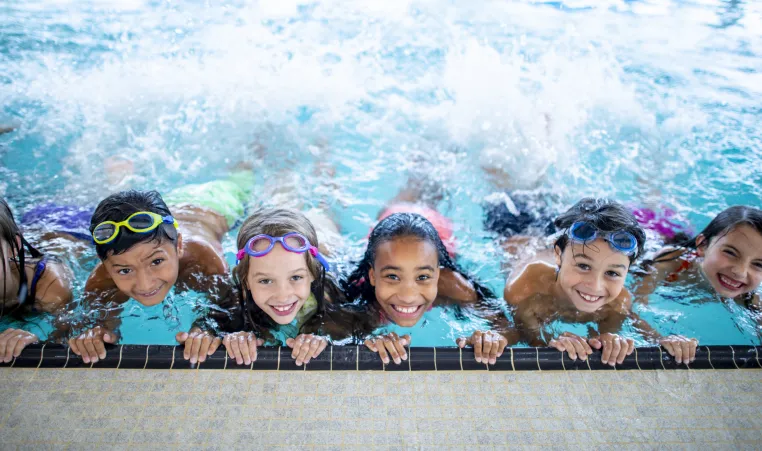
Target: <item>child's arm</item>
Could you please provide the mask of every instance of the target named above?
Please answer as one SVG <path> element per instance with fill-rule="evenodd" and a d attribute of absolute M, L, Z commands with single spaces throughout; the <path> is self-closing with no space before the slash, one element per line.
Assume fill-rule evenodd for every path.
<path fill-rule="evenodd" d="M 548 266 L 540 261 L 528 265 L 506 282 L 506 286 L 504 290 L 504 299 L 512 307 L 519 335 L 532 346 L 546 346 L 548 342 L 543 338 L 542 329 L 548 319 L 547 315 L 550 311 L 543 299 L 548 296 L 541 296 L 543 293 L 542 286 L 553 282 L 548 279 Z"/>
<path fill-rule="evenodd" d="M 464 304 L 479 302 L 479 297 L 473 285 L 460 273 L 447 269 L 441 269 L 438 282 L 438 297 L 448 300 Z"/>
<path fill-rule="evenodd" d="M 122 309 L 122 304 L 128 300 L 128 296 L 124 295 L 116 286 L 102 264 L 98 265 L 86 282 L 83 304 L 88 308 L 88 315 L 97 319 L 92 323 L 86 325 L 90 327 L 77 336 L 70 336 L 68 342 L 73 352 L 82 357 L 85 363 L 95 363 L 106 356 L 104 343 L 114 344 L 119 340 L 118 328 L 121 323 L 120 316 Z M 58 334 L 71 335 L 72 331 L 83 327 L 82 321 L 73 321 L 69 318 L 59 318 L 57 326 Z M 84 321 L 90 321 L 87 317 Z"/>
<path fill-rule="evenodd" d="M 58 312 L 69 304 L 72 300 L 72 293 L 71 282 L 73 279 L 73 275 L 70 269 L 65 264 L 54 261 L 49 261 L 42 278 L 39 282 L 37 288 L 38 306 L 39 310 L 49 313 L 54 314 Z"/>
<path fill-rule="evenodd" d="M 668 254 L 664 254 L 665 261 L 661 261 L 652 263 L 648 266 L 648 273 L 636 280 L 633 292 L 634 301 L 645 305 L 648 304 L 649 296 L 667 279 L 669 275 L 675 273 L 680 267 L 683 261 L 679 256 L 685 251 L 682 249 L 677 249 Z M 664 249 L 658 253 L 662 254 L 668 249 Z"/>

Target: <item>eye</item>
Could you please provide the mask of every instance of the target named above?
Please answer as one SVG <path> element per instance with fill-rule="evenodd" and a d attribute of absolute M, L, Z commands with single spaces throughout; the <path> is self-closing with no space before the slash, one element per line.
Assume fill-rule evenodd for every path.
<path fill-rule="evenodd" d="M 423 274 L 423 275 L 418 276 L 417 280 L 420 281 L 426 281 L 432 278 L 431 277 L 431 276 Z"/>
<path fill-rule="evenodd" d="M 162 258 L 158 258 L 154 260 L 151 263 L 152 266 L 157 266 L 164 262 L 166 260 Z"/>
<path fill-rule="evenodd" d="M 729 249 L 725 249 L 723 252 L 726 254 L 732 256 L 730 257 L 735 257 L 737 256 L 735 252 Z"/>
<path fill-rule="evenodd" d="M 578 268 L 581 270 L 586 271 L 591 269 L 592 268 L 588 265 L 584 263 L 577 263 L 576 266 Z"/>
<path fill-rule="evenodd" d="M 621 277 L 621 274 L 615 271 L 608 271 L 607 270 L 606 275 L 613 278 L 617 278 Z"/>
<path fill-rule="evenodd" d="M 260 279 L 258 282 L 259 284 L 268 285 L 272 283 L 272 280 L 270 279 Z"/>
<path fill-rule="evenodd" d="M 298 281 L 304 279 L 304 277 L 300 275 L 295 275 L 291 277 L 292 282 L 293 281 Z"/>
<path fill-rule="evenodd" d="M 121 269 L 120 269 L 116 272 L 120 275 L 127 275 L 131 273 L 132 271 L 131 269 L 127 268 L 123 268 Z"/>
<path fill-rule="evenodd" d="M 388 274 L 383 277 L 391 280 L 396 281 L 400 280 L 398 276 L 395 274 Z"/>
<path fill-rule="evenodd" d="M 762 262 L 756 262 L 752 264 L 756 269 L 761 270 L 762 270 Z"/>

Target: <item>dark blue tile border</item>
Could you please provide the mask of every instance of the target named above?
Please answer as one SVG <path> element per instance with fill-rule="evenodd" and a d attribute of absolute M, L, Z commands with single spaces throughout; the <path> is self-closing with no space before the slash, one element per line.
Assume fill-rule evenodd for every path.
<path fill-rule="evenodd" d="M 0 367 L 29 368 L 102 368 L 137 369 L 174 369 L 292 371 L 561 371 L 615 370 L 615 367 L 601 363 L 601 354 L 598 350 L 585 361 L 574 360 L 552 348 L 507 348 L 494 365 L 475 362 L 473 349 L 452 347 L 416 347 L 408 349 L 408 359 L 398 365 L 393 363 L 384 366 L 377 354 L 362 346 L 340 346 L 330 347 L 305 367 L 296 365 L 291 357 L 291 348 L 259 348 L 257 360 L 250 365 L 238 365 L 226 356 L 225 350 L 221 348 L 199 365 L 192 365 L 183 359 L 183 348 L 178 346 L 150 345 L 109 345 L 107 357 L 95 364 L 86 364 L 65 346 L 56 344 L 29 345 L 15 361 Z M 690 366 L 680 365 L 662 349 L 657 347 L 638 348 L 620 364 L 616 366 L 616 370 L 732 369 L 762 368 L 762 347 L 746 346 L 699 346 L 695 360 Z"/>

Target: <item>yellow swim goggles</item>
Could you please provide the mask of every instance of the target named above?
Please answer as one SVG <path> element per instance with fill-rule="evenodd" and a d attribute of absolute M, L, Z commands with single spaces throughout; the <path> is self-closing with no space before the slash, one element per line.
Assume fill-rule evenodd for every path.
<path fill-rule="evenodd" d="M 135 233 L 147 233 L 152 231 L 163 224 L 173 224 L 176 229 L 179 228 L 177 221 L 170 215 L 164 216 L 151 212 L 140 211 L 130 215 L 126 220 L 119 222 L 109 221 L 105 221 L 97 225 L 93 231 L 92 236 L 95 243 L 100 245 L 108 243 L 114 240 L 118 236 L 120 228 L 124 227 Z"/>

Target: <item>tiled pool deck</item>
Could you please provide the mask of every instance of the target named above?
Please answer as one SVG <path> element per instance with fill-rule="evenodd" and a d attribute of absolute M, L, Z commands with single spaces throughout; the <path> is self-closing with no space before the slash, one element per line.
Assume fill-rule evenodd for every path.
<path fill-rule="evenodd" d="M 664 371 L 660 370 L 600 371 L 408 371 L 404 372 L 340 371 L 252 371 L 180 369 L 0 368 L 0 449 L 258 449 L 279 447 L 293 449 L 357 448 L 388 449 L 758 449 L 762 446 L 762 369 Z"/>

